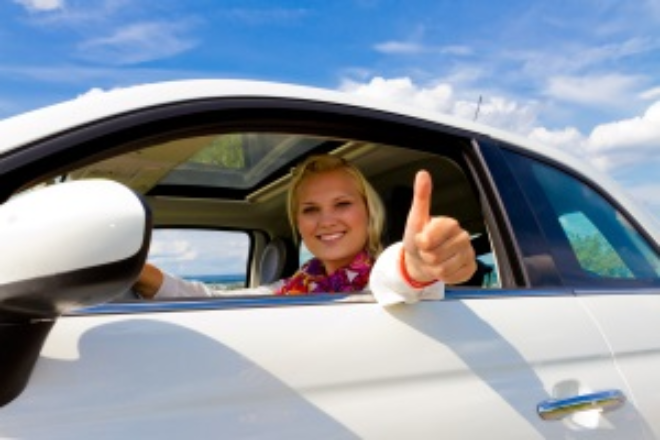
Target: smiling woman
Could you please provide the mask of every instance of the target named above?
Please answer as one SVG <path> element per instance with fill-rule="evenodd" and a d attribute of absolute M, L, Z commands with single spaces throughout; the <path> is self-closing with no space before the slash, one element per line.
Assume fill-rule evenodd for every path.
<path fill-rule="evenodd" d="M 135 141 L 116 149 L 122 154 L 108 154 L 57 177 L 53 181 L 107 178 L 120 182 L 149 197 L 159 226 L 216 229 L 245 234 L 249 239 L 240 256 L 234 257 L 228 242 L 216 245 L 212 253 L 221 253 L 214 268 L 203 268 L 198 258 L 194 268 L 174 267 L 165 262 L 165 275 L 158 269 L 163 253 L 177 252 L 186 258 L 183 243 L 174 239 L 154 242 L 151 261 L 136 288 L 144 298 L 205 297 L 226 293 L 198 283 L 173 280 L 167 273 L 195 281 L 200 275 L 244 273 L 245 287 L 253 290 L 233 291 L 232 295 L 286 293 L 279 285 L 259 288 L 261 257 L 265 243 L 276 237 L 285 242 L 301 244 L 319 260 L 321 269 L 311 266 L 317 275 L 332 276 L 337 269 L 348 266 L 362 249 L 367 255 L 356 263 L 366 275 L 362 277 L 340 275 L 345 281 L 324 282 L 312 289 L 318 292 L 344 292 L 365 290 L 371 266 L 382 250 L 382 241 L 391 244 L 404 239 L 405 219 L 413 197 L 412 185 L 417 170 L 425 168 L 436 183 L 452 189 L 427 194 L 432 200 L 427 209 L 457 219 L 473 238 L 486 238 L 480 207 L 457 159 L 403 148 L 337 137 L 277 132 L 218 130 L 204 125 L 201 129 L 161 134 Z M 456 223 L 443 225 L 451 236 L 462 236 L 458 241 L 449 243 L 451 248 L 433 251 L 447 254 L 436 261 L 433 255 L 428 256 L 438 268 L 447 262 L 450 273 L 417 271 L 422 254 L 412 250 L 407 259 L 408 276 L 416 290 L 437 278 L 452 284 L 467 280 L 474 269 L 474 252 L 462 227 Z M 293 252 L 289 252 L 282 274 L 289 291 L 300 293 L 300 277 L 289 279 L 299 266 Z M 488 272 L 493 273 L 494 262 L 488 246 L 478 252 Z M 491 276 L 473 282 L 495 288 L 498 282 Z M 302 163 L 290 173 L 290 165 L 306 157 L 314 158 Z M 287 209 L 292 230 L 283 229 Z M 362 170 L 372 175 L 374 186 L 366 180 Z M 204 248 L 211 249 L 211 240 L 201 239 Z M 387 211 L 382 208 L 381 197 L 390 205 Z M 429 247 L 439 237 L 430 237 Z M 356 283 L 345 282 L 346 278 L 357 279 Z M 287 192 L 290 205 L 285 209 Z M 414 301 L 415 295 L 407 295 L 408 300 Z M 359 225 L 367 219 L 366 229 Z M 460 250 L 467 243 L 469 251 Z"/>
<path fill-rule="evenodd" d="M 252 293 L 264 293 L 271 291 L 278 295 L 360 292 L 366 288 L 374 262 L 379 257 L 384 218 L 382 205 L 377 194 L 359 170 L 343 159 L 327 155 L 310 157 L 294 169 L 288 192 L 288 213 L 293 230 L 298 233 L 314 258 L 301 267 L 290 279 L 282 280 L 271 286 L 261 286 Z M 452 284 L 467 281 L 476 271 L 475 254 L 468 235 L 453 219 L 442 218 L 440 222 L 430 218 L 430 176 L 425 172 L 418 176 L 403 245 L 396 246 L 396 251 L 388 249 L 385 257 L 378 260 L 383 276 L 371 291 L 384 304 L 399 302 L 415 302 L 424 297 L 441 297 L 442 293 L 430 288 L 442 288 L 440 281 Z M 216 295 L 207 286 L 174 278 L 148 263 L 134 287 L 139 294 L 146 298 L 165 298 Z"/>

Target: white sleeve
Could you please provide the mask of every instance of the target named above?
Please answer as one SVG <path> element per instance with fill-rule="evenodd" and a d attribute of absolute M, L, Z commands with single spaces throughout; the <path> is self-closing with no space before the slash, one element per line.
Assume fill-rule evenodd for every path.
<path fill-rule="evenodd" d="M 187 281 L 163 272 L 163 282 L 153 299 L 183 298 L 216 297 L 251 295 L 272 295 L 275 291 L 281 282 L 280 280 L 274 284 L 245 289 L 221 290 L 213 290 L 203 283 L 196 281 Z"/>
<path fill-rule="evenodd" d="M 439 281 L 421 289 L 411 287 L 403 278 L 399 268 L 399 261 L 402 243 L 398 242 L 385 249 L 378 258 L 375 263 L 370 276 L 369 288 L 380 305 L 385 306 L 401 303 L 413 304 L 423 299 L 434 299 L 439 300 L 444 298 L 444 283 Z"/>

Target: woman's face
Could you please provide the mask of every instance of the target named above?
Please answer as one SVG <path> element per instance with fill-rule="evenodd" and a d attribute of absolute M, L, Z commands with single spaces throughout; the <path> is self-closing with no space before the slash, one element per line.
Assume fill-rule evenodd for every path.
<path fill-rule="evenodd" d="M 340 169 L 309 175 L 300 184 L 297 190 L 298 200 L 296 215 L 297 227 L 308 250 L 323 263 L 328 274 L 350 263 L 358 253 L 365 248 L 368 237 L 368 211 L 364 200 L 358 190 L 357 183 L 349 173 Z"/>

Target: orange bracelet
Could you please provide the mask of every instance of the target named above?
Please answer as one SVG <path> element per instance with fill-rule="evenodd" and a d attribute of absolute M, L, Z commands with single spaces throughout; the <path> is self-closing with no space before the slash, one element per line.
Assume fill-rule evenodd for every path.
<path fill-rule="evenodd" d="M 411 287 L 417 289 L 421 289 L 437 282 L 437 280 L 434 280 L 426 282 L 420 282 L 413 279 L 408 273 L 406 269 L 405 260 L 405 251 L 402 245 L 401 250 L 401 254 L 399 260 L 399 267 L 402 277 L 407 284 Z"/>

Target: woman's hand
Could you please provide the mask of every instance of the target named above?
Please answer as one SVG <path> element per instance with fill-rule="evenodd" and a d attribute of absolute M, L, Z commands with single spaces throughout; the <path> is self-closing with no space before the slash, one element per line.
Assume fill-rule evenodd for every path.
<path fill-rule="evenodd" d="M 464 282 L 470 279 L 476 270 L 475 252 L 471 244 L 469 235 L 454 218 L 440 216 L 432 218 L 430 214 L 431 205 L 432 183 L 430 174 L 425 171 L 419 171 L 415 178 L 413 202 L 408 217 L 405 230 L 403 244 L 405 255 L 405 268 L 410 278 L 419 283 L 424 283 L 436 280 L 442 281 L 447 284 L 455 284 Z"/>
<path fill-rule="evenodd" d="M 136 283 L 133 285 L 133 289 L 137 291 L 143 298 L 152 299 L 156 294 L 160 288 L 163 282 L 163 274 L 158 268 L 146 262 Z"/>

